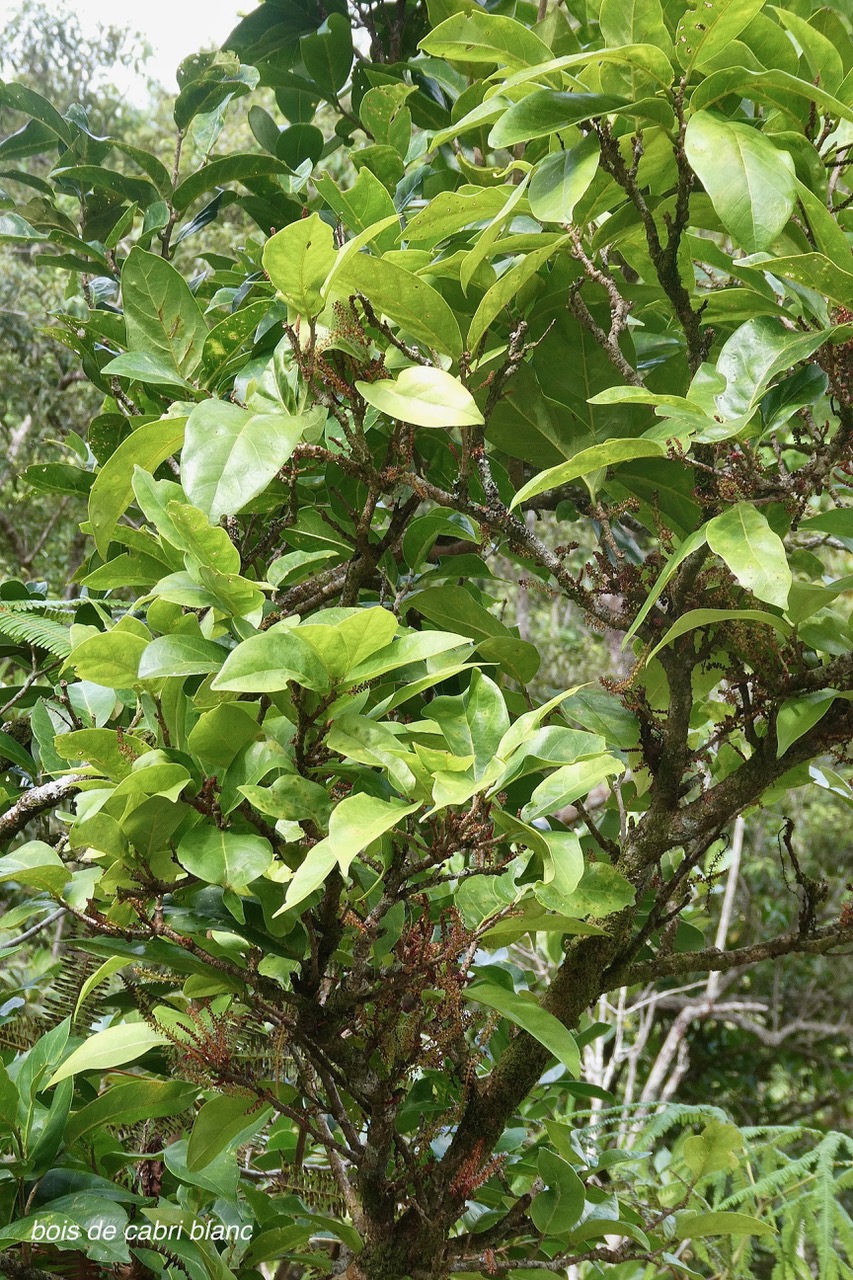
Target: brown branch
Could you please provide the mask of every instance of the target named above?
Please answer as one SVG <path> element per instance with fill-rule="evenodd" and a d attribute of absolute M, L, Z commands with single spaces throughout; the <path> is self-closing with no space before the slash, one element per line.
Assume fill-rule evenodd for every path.
<path fill-rule="evenodd" d="M 22 794 L 13 806 L 0 816 L 0 841 L 8 840 L 17 835 L 34 818 L 47 811 L 56 807 L 78 790 L 83 779 L 82 775 L 70 775 L 31 789 Z"/>
<path fill-rule="evenodd" d="M 712 948 L 700 951 L 669 955 L 611 970 L 607 973 L 608 985 L 612 988 L 657 980 L 668 977 L 682 977 L 693 972 L 717 972 L 722 973 L 792 953 L 824 955 L 837 946 L 853 943 L 853 924 L 836 923 L 815 930 L 811 933 L 790 932 L 766 941 L 728 951 Z"/>
<path fill-rule="evenodd" d="M 642 378 L 625 357 L 619 345 L 619 340 L 627 328 L 632 304 L 620 294 L 616 283 L 609 269 L 603 251 L 601 267 L 597 267 L 584 250 L 578 233 L 572 229 L 573 254 L 583 267 L 584 276 L 574 282 L 569 291 L 569 302 L 571 310 L 580 323 L 587 328 L 627 384 L 640 387 L 644 386 Z M 610 308 L 611 322 L 609 332 L 605 332 L 595 319 L 579 293 L 586 278 L 599 285 L 607 292 Z"/>

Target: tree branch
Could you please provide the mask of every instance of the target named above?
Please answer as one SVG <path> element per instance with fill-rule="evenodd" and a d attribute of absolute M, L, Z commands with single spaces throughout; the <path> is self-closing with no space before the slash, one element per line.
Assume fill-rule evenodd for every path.
<path fill-rule="evenodd" d="M 788 954 L 801 953 L 822 955 L 832 951 L 834 947 L 853 942 L 853 923 L 838 923 L 819 928 L 807 935 L 798 931 L 779 935 L 772 939 L 726 952 L 715 947 L 699 951 L 668 955 L 610 970 L 607 976 L 613 987 L 638 984 L 669 977 L 682 977 L 693 972 L 709 972 L 722 973 Z"/>
<path fill-rule="evenodd" d="M 35 817 L 57 806 L 64 800 L 75 793 L 84 779 L 79 775 L 71 775 L 31 789 L 24 793 L 13 806 L 0 817 L 0 841 L 6 841 L 16 835 Z"/>

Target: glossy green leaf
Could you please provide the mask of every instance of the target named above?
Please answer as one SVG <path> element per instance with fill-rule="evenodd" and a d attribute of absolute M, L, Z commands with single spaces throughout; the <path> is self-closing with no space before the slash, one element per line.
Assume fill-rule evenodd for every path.
<path fill-rule="evenodd" d="M 207 1166 L 237 1138 L 254 1119 L 262 1124 L 264 1116 L 272 1114 L 270 1109 L 259 1107 L 258 1098 L 241 1094 L 233 1095 L 223 1094 L 205 1102 L 197 1114 L 189 1137 L 186 1154 L 187 1169 L 194 1172 Z"/>
<path fill-rule="evenodd" d="M 535 477 L 517 491 L 510 504 L 511 510 L 542 493 L 604 468 L 637 458 L 662 457 L 666 455 L 665 446 L 656 441 L 643 438 L 616 439 L 582 450 L 568 461 L 551 468 Z"/>
<path fill-rule="evenodd" d="M 554 152 L 538 163 L 531 181 L 528 194 L 531 211 L 540 221 L 566 223 L 572 221 L 575 206 L 587 191 L 598 170 L 600 148 L 596 136 L 590 132 L 578 145 Z"/>
<path fill-rule="evenodd" d="M 709 112 L 698 112 L 691 117 L 685 134 L 685 152 L 690 163 L 706 190 L 721 221 L 738 245 L 750 253 L 768 248 L 785 227 L 794 209 L 796 194 L 794 162 L 788 152 L 779 149 L 757 129 L 742 123 L 730 121 Z"/>
<path fill-rule="evenodd" d="M 122 378 L 177 391 L 194 393 L 194 385 L 178 374 L 171 363 L 161 355 L 146 351 L 134 351 L 119 355 L 105 365 L 102 370 L 103 376 Z"/>
<path fill-rule="evenodd" d="M 89 637 L 75 648 L 69 661 L 74 667 L 79 678 L 113 689 L 131 689 L 138 681 L 139 665 L 147 644 L 146 638 L 127 630 L 113 630 Z"/>
<path fill-rule="evenodd" d="M 284 689 L 292 681 L 311 689 L 322 690 L 329 688 L 330 679 L 328 671 L 314 650 L 290 627 L 275 626 L 260 634 L 243 641 L 231 652 L 213 683 L 213 688 L 237 692 L 269 693 Z"/>
<path fill-rule="evenodd" d="M 194 828 L 183 837 L 177 849 L 177 857 L 182 866 L 203 881 L 237 891 L 244 888 L 268 869 L 272 860 L 272 852 L 269 842 L 261 836 L 221 830 L 203 825 Z"/>
<path fill-rule="evenodd" d="M 316 889 L 320 887 L 336 866 L 345 875 L 354 858 L 377 839 L 419 808 L 419 804 L 405 804 L 399 801 L 385 801 L 373 796 L 361 793 L 343 798 L 331 814 L 328 836 L 311 848 L 290 882 L 281 913 L 299 905 Z"/>
<path fill-rule="evenodd" d="M 439 368 L 430 366 L 413 366 L 403 370 L 396 379 L 384 379 L 371 383 L 356 381 L 355 386 L 367 403 L 390 417 L 422 427 L 445 428 L 481 425 L 484 420 L 471 394 L 461 381 Z"/>
<path fill-rule="evenodd" d="M 168 1038 L 161 1032 L 153 1030 L 146 1022 L 125 1022 L 108 1028 L 92 1035 L 66 1058 L 48 1081 L 50 1087 L 73 1075 L 121 1066 L 136 1060 L 152 1048 L 169 1042 Z"/>
<path fill-rule="evenodd" d="M 754 623 L 771 626 L 785 639 L 791 634 L 791 626 L 781 618 L 768 612 L 756 610 L 733 610 L 697 609 L 686 612 L 668 631 L 649 656 L 649 660 L 662 649 L 681 636 L 696 628 L 715 625 L 723 622 L 734 623 Z"/>
<path fill-rule="evenodd" d="M 179 1080 L 161 1080 L 140 1078 L 113 1085 L 72 1115 L 66 1128 L 66 1141 L 72 1145 L 100 1131 L 107 1125 L 128 1125 L 141 1121 L 176 1115 L 192 1105 L 197 1092 L 196 1085 Z"/>
<path fill-rule="evenodd" d="M 131 350 L 147 352 L 159 358 L 186 377 L 192 375 L 200 364 L 207 328 L 205 319 L 183 276 L 161 256 L 146 252 L 137 246 L 132 249 L 122 269 L 122 293 L 128 346 Z"/>
<path fill-rule="evenodd" d="M 776 722 L 777 748 L 777 758 L 783 756 L 790 746 L 821 720 L 828 711 L 836 695 L 832 689 L 823 689 L 788 699 L 781 705 Z"/>
<path fill-rule="evenodd" d="M 341 13 L 331 12 L 314 34 L 303 36 L 300 42 L 300 55 L 308 73 L 322 89 L 333 94 L 344 86 L 348 80 L 353 58 L 353 45 L 352 30 L 349 20 Z"/>
<path fill-rule="evenodd" d="M 56 895 L 60 892 L 70 877 L 70 871 L 66 868 L 58 854 L 48 845 L 41 841 L 33 840 L 24 844 L 0 858 L 0 883 L 12 881 L 37 889 L 44 889 Z"/>
<path fill-rule="evenodd" d="M 570 126 L 614 112 L 627 104 L 623 99 L 607 94 L 579 92 L 563 92 L 545 89 L 534 91 L 509 108 L 493 127 L 489 136 L 489 145 L 498 148 L 506 148 L 560 131 Z"/>
<path fill-rule="evenodd" d="M 332 228 L 315 213 L 309 217 L 293 222 L 270 238 L 264 247 L 263 264 L 274 286 L 299 313 L 310 318 L 318 315 L 324 305 L 321 290 L 336 259 Z"/>
<path fill-rule="evenodd" d="M 681 17 L 676 31 L 675 48 L 680 63 L 688 72 L 694 67 L 702 67 L 719 55 L 724 53 L 729 45 L 747 26 L 752 19 L 764 7 L 765 0 L 689 0 L 687 10 Z"/>
<path fill-rule="evenodd" d="M 299 416 L 271 413 L 255 414 L 227 401 L 207 400 L 196 406 L 187 418 L 182 462 L 182 481 L 187 497 L 215 523 L 224 515 L 232 515 L 242 510 L 251 500 L 264 491 L 290 457 L 302 435 L 303 421 Z"/>
<path fill-rule="evenodd" d="M 551 60 L 551 51 L 545 43 L 525 25 L 509 17 L 477 10 L 456 13 L 441 23 L 421 42 L 420 47 L 430 55 L 468 63 L 496 63 L 506 66 L 534 66 Z"/>
<path fill-rule="evenodd" d="M 605 862 L 594 862 L 587 865 L 578 884 L 568 892 L 564 892 L 558 864 L 557 873 L 551 882 L 537 885 L 535 891 L 536 899 L 547 908 L 561 911 L 573 916 L 591 916 L 595 918 L 604 918 L 628 907 L 635 901 L 636 893 L 634 886 L 613 866 Z"/>
<path fill-rule="evenodd" d="M 547 262 L 552 258 L 563 241 L 550 245 L 527 254 L 506 271 L 485 293 L 472 319 L 467 338 L 467 348 L 475 354 L 485 333 L 502 312 L 514 302 L 525 283 Z"/>
<path fill-rule="evenodd" d="M 545 1189 L 534 1196 L 530 1208 L 530 1216 L 537 1229 L 545 1235 L 563 1235 L 570 1231 L 580 1218 L 585 1205 L 585 1190 L 582 1182 L 570 1164 L 554 1153 L 543 1148 L 539 1153 L 537 1164 L 539 1174 L 545 1184 Z"/>
<path fill-rule="evenodd" d="M 138 676 L 139 680 L 150 680 L 214 672 L 219 670 L 229 652 L 221 645 L 198 636 L 186 635 L 167 635 L 156 639 L 146 646 L 139 663 Z"/>
<path fill-rule="evenodd" d="M 180 449 L 183 442 L 186 418 L 165 418 L 139 427 L 118 446 L 98 473 L 89 497 L 89 517 L 99 552 L 105 558 L 118 521 L 133 499 L 133 477 L 135 468 L 139 467 L 146 472 L 154 472 L 161 463 Z"/>
<path fill-rule="evenodd" d="M 424 344 L 429 348 L 458 359 L 462 352 L 462 341 L 457 320 L 452 309 L 439 292 L 424 281 L 388 260 L 374 258 L 358 253 L 350 256 L 335 279 L 335 291 L 342 294 L 364 293 L 378 313 L 383 313 L 416 341 Z"/>
<path fill-rule="evenodd" d="M 774 1228 L 769 1224 L 756 1218 L 742 1213 L 727 1211 L 687 1212 L 678 1215 L 676 1219 L 675 1238 L 681 1240 L 697 1239 L 712 1236 L 764 1236 L 774 1234 Z"/>
<path fill-rule="evenodd" d="M 523 820 L 529 822 L 572 803 L 584 795 L 606 778 L 623 772 L 624 766 L 616 757 L 603 755 L 560 767 L 540 784 L 534 791 L 529 802 L 522 811 Z"/>
<path fill-rule="evenodd" d="M 520 1027 L 550 1051 L 567 1069 L 573 1077 L 580 1073 L 580 1057 L 575 1038 L 554 1015 L 544 1009 L 532 993 L 525 995 L 519 992 L 510 990 L 489 980 L 478 979 L 464 991 L 466 998 L 493 1009 L 511 1022 Z"/>
<path fill-rule="evenodd" d="M 706 533 L 708 546 L 723 559 L 740 584 L 761 600 L 784 609 L 787 604 L 792 578 L 783 543 L 760 510 L 748 503 L 740 502 L 708 523 Z"/>

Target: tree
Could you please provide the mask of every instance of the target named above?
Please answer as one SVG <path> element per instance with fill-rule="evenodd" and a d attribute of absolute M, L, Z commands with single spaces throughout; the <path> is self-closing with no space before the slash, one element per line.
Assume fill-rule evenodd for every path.
<path fill-rule="evenodd" d="M 43 330 L 52 324 L 52 312 L 72 310 L 60 256 L 53 272 L 39 242 L 30 240 L 5 253 L 0 305 L 0 382 L 0 419 L 5 463 L 0 474 L 0 562 L 9 577 L 36 575 L 61 591 L 67 588 L 82 555 L 79 527 L 91 478 L 68 466 L 56 450 L 61 439 L 74 462 L 87 455 L 81 438 L 98 407 L 98 394 L 80 369 L 77 355 Z M 71 11 L 26 0 L 0 31 L 5 73 L 28 89 L 36 91 L 63 112 L 73 106 L 94 135 L 109 133 L 145 145 L 144 113 L 129 106 L 111 82 L 116 67 L 140 70 L 142 61 L 130 36 L 114 27 L 88 39 Z M 24 121 L 11 103 L 0 105 L 0 130 L 3 134 L 3 210 L 33 200 L 38 211 L 40 185 L 54 164 L 55 156 L 39 154 L 22 169 L 16 167 L 21 156 L 27 157 L 30 144 L 16 132 Z"/>
<path fill-rule="evenodd" d="M 211 1279 L 276 1263 L 279 1279 L 328 1271 L 357 1280 L 556 1274 L 850 1276 L 850 1140 L 838 1132 L 741 1133 L 714 1107 L 601 1111 L 586 1124 L 575 1108 L 612 1099 L 579 1077 L 582 1050 L 609 1031 L 591 1012 L 604 994 L 647 985 L 659 992 L 796 953 L 832 958 L 853 940 L 846 889 L 813 876 L 789 820 L 772 886 L 788 919 L 752 942 L 729 947 L 720 869 L 737 818 L 808 786 L 847 806 L 851 712 L 849 478 L 853 432 L 849 152 L 853 42 L 842 12 L 725 1 L 484 8 L 469 2 L 289 6 L 269 0 L 240 24 L 221 53 L 189 60 L 180 71 L 174 162 L 99 136 L 31 91 L 7 84 L 3 101 L 26 116 L 17 153 L 58 158 L 36 201 L 2 216 L 7 240 L 46 245 L 79 280 L 85 305 L 55 327 L 104 401 L 87 437 L 89 555 L 72 617 L 20 590 L 1 605 L 10 691 L 1 880 L 19 888 L 20 945 L 59 908 L 73 923 L 77 971 L 66 984 L 67 1014 L 6 1031 L 18 1053 L 0 1080 L 10 1155 L 0 1189 L 7 1220 L 0 1270 L 21 1280 L 43 1280 L 64 1247 L 98 1264 Z M 624 677 L 539 692 L 537 646 L 501 619 L 500 598 L 520 580 L 528 592 L 567 600 L 629 655 Z M 215 154 L 187 171 L 186 133 L 215 137 L 228 103 L 272 88 L 280 118 L 254 105 L 248 117 L 261 152 Z M 234 203 L 260 228 L 234 257 L 183 244 Z"/>

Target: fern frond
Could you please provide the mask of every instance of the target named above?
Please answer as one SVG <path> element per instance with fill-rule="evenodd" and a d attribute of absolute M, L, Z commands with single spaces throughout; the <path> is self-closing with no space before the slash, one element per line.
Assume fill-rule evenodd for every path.
<path fill-rule="evenodd" d="M 5 601 L 0 607 L 0 637 L 5 637 L 18 644 L 27 644 L 45 650 L 57 658 L 67 657 L 71 651 L 69 635 L 69 624 L 47 617 L 10 609 Z"/>

